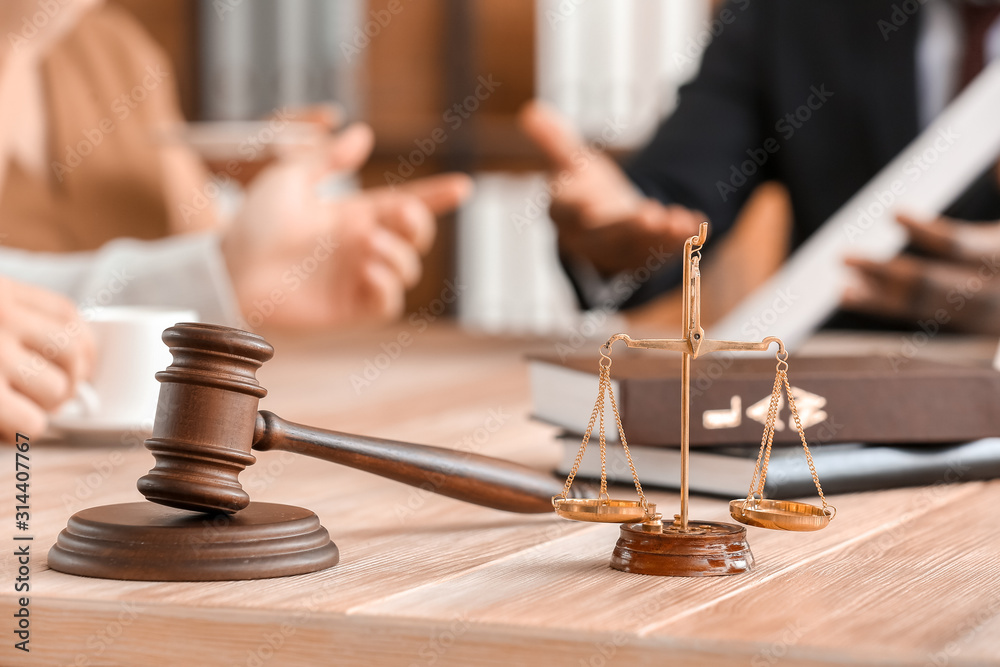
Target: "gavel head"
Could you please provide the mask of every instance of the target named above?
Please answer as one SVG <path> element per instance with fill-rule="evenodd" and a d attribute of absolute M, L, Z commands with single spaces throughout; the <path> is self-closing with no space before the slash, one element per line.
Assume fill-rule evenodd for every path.
<path fill-rule="evenodd" d="M 258 402 L 267 393 L 255 378 L 256 369 L 273 356 L 273 348 L 260 336 L 233 328 L 204 324 L 182 323 L 166 329 L 162 337 L 174 358 L 169 367 L 155 375 L 161 385 L 152 436 L 144 444 L 154 455 L 155 465 L 137 484 L 139 491 L 150 501 L 177 508 L 197 511 L 233 513 L 247 506 L 250 500 L 238 480 L 239 472 L 256 461 L 251 452 L 257 420 Z"/>

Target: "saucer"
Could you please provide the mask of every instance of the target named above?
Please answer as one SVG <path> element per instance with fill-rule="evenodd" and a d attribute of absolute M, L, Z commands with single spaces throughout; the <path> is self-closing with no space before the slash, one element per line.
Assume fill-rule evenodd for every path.
<path fill-rule="evenodd" d="M 111 446 L 119 445 L 128 446 L 144 440 L 152 433 L 152 418 L 137 418 L 133 419 L 84 417 L 76 416 L 55 416 L 50 419 L 50 426 L 45 438 L 73 444 Z"/>

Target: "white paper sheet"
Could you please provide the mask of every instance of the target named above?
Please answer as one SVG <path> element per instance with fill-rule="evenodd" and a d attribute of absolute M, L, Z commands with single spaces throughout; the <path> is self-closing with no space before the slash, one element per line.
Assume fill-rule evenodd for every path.
<path fill-rule="evenodd" d="M 977 77 L 928 128 L 840 209 L 791 256 L 782 269 L 708 332 L 715 339 L 758 340 L 771 334 L 780 337 L 791 350 L 800 344 L 828 318 L 836 308 L 848 277 L 844 259 L 853 256 L 885 261 L 898 253 L 906 243 L 906 234 L 893 218 L 896 213 L 904 211 L 920 217 L 934 218 L 962 193 L 983 170 L 1000 156 L 1000 62 L 994 62 Z"/>

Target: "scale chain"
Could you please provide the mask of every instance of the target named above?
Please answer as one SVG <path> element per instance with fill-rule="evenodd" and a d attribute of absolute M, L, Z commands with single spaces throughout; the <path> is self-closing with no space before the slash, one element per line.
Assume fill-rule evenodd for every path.
<path fill-rule="evenodd" d="M 631 455 L 612 388 L 609 381 L 607 388 L 621 441 L 630 469 L 633 480 L 640 501 L 640 505 L 648 514 L 648 503 L 644 495 Z M 605 481 L 602 476 L 602 483 Z"/>
<path fill-rule="evenodd" d="M 798 433 L 816 489 L 821 500 L 824 512 L 828 512 L 829 508 L 807 442 L 787 375 L 787 353 L 783 359 L 780 352 L 775 356 L 778 360 L 774 382 L 759 453 L 757 458 L 746 501 L 749 504 L 753 502 L 755 495 L 762 499 L 776 424 L 780 407 L 781 391 L 784 387 L 792 417 Z"/>
<path fill-rule="evenodd" d="M 562 492 L 552 500 L 556 498 L 566 499 L 568 495 L 580 466 L 592 433 L 598 414 L 603 412 L 603 403 L 604 391 L 603 376 L 604 372 L 602 363 L 599 384 L 599 394 L 593 410 L 580 447 L 573 465 L 564 485 Z"/>
<path fill-rule="evenodd" d="M 772 388 L 771 397 L 765 421 L 765 427 L 762 437 L 761 444 L 746 501 L 751 502 L 755 493 L 763 498 L 763 489 L 769 462 L 769 457 L 772 444 L 776 419 L 780 402 L 780 381 L 777 374 Z"/>
<path fill-rule="evenodd" d="M 780 370 L 779 374 L 784 384 L 788 400 L 790 410 L 797 428 L 811 474 L 813 480 L 819 496 L 822 502 L 822 507 L 825 512 L 828 508 L 828 504 L 822 489 L 821 485 L 806 439 L 797 410 L 787 375 L 786 370 Z M 787 362 L 784 367 L 787 369 Z"/>
<path fill-rule="evenodd" d="M 601 482 L 599 498 L 606 500 L 610 497 L 607 492 L 605 407 L 605 393 L 609 398 L 622 445 L 628 462 L 641 507 L 648 513 L 648 503 L 641 486 L 628 445 L 610 378 L 610 370 L 612 362 L 610 355 L 610 347 L 606 344 L 600 348 L 601 356 L 599 378 L 599 393 L 580 447 L 561 493 L 553 498 L 553 504 L 557 498 L 566 499 L 581 465 L 595 425 L 599 427 L 599 443 L 601 462 Z"/>

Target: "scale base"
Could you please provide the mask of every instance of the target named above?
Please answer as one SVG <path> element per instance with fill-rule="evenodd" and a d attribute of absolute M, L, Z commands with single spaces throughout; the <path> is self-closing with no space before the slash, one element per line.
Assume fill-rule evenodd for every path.
<path fill-rule="evenodd" d="M 123 580 L 164 581 L 204 581 L 257 579 L 309 573 L 333 566 L 339 561 L 339 551 L 314 513 L 299 507 L 267 503 L 251 503 L 244 509 L 232 515 L 198 513 L 161 506 L 150 502 L 137 502 L 85 509 L 73 515 L 48 554 L 48 564 L 52 569 L 74 575 Z"/>
<path fill-rule="evenodd" d="M 629 523 L 621 525 L 620 536 L 611 558 L 611 568 L 624 572 L 664 576 L 714 576 L 740 574 L 752 571 L 753 557 L 746 539 L 746 527 L 727 523 L 690 520 L 687 531 L 682 531 L 676 524 L 650 525 L 642 523 Z"/>

